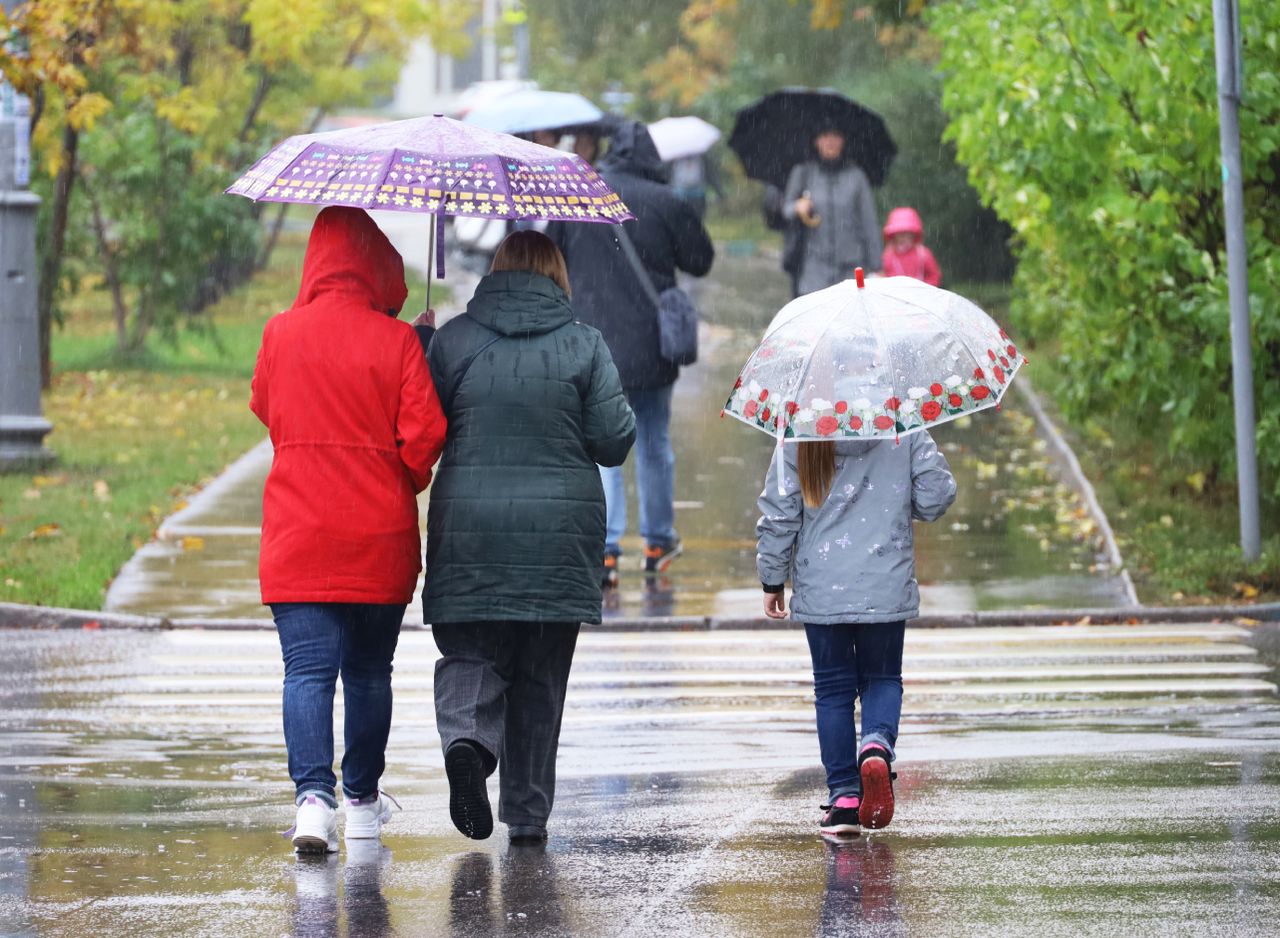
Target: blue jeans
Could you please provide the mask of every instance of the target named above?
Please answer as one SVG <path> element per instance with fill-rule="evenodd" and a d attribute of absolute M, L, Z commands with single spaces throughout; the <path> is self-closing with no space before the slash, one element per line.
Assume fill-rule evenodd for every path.
<path fill-rule="evenodd" d="M 640 534 L 648 545 L 669 547 L 677 541 L 674 525 L 674 490 L 675 456 L 669 433 L 673 384 L 661 388 L 627 391 L 627 397 L 636 419 L 637 438 L 633 452 L 636 459 L 636 480 L 639 497 Z M 606 502 L 606 552 L 618 554 L 627 525 L 627 508 L 622 467 L 600 467 Z"/>
<path fill-rule="evenodd" d="M 872 743 L 886 748 L 892 760 L 898 731 L 903 690 L 902 667 L 905 621 L 889 623 L 824 625 L 804 624 L 813 663 L 816 704 L 816 719 L 821 755 L 832 800 L 841 795 L 861 795 L 855 710 L 856 700 L 861 699 L 863 748 Z"/>
<path fill-rule="evenodd" d="M 299 802 L 309 792 L 336 806 L 334 760 L 333 706 L 337 677 L 341 675 L 344 694 L 345 723 L 342 768 L 343 792 L 353 800 L 376 794 L 385 765 L 384 758 L 392 714 L 391 672 L 405 605 L 321 603 L 277 603 L 271 605 L 281 645 L 285 669 L 283 693 L 283 721 L 289 768 Z"/>

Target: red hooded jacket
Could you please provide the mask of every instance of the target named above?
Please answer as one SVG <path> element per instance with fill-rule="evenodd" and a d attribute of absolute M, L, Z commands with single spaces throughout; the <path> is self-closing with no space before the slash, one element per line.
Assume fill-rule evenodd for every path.
<path fill-rule="evenodd" d="M 251 409 L 268 428 L 275 450 L 264 493 L 260 575 L 262 602 L 338 602 L 398 604 L 410 602 L 422 561 L 416 494 L 426 488 L 445 440 L 446 424 L 415 330 L 387 312 L 398 311 L 407 297 L 402 258 L 367 214 L 357 208 L 329 207 L 315 221 L 304 262 L 301 286 L 293 307 L 267 322 L 253 378 Z"/>

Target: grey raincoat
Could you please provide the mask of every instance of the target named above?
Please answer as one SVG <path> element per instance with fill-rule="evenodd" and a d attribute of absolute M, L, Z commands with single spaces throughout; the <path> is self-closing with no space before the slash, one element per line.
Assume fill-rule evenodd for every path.
<path fill-rule="evenodd" d="M 871 187 L 864 172 L 854 164 L 846 163 L 831 167 L 814 159 L 793 167 L 786 187 L 782 209 L 785 219 L 797 225 L 794 203 L 807 191 L 821 220 L 817 227 L 803 230 L 804 241 L 797 276 L 796 295 L 802 295 L 828 287 L 853 277 L 854 268 L 861 266 L 869 273 L 881 270 L 882 242 L 878 216 Z"/>
<path fill-rule="evenodd" d="M 941 517 L 956 497 L 956 484 L 947 462 L 928 433 L 921 430 L 897 442 L 848 440 L 836 442 L 836 472 L 829 497 L 819 509 L 806 508 L 801 496 L 794 445 L 785 445 L 784 495 L 779 495 L 776 460 L 772 461 L 759 501 L 757 569 L 763 585 L 775 587 L 792 580 L 791 618 L 805 623 L 824 624 L 892 622 L 917 616 L 920 598 L 915 577 L 912 520 L 931 521 Z"/>

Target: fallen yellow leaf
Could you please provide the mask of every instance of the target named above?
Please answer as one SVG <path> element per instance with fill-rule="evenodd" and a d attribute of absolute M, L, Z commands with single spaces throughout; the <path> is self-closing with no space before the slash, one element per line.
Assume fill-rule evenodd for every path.
<path fill-rule="evenodd" d="M 1245 599 L 1255 599 L 1259 594 L 1259 589 L 1251 584 L 1243 582 L 1237 582 L 1232 584 L 1234 588 L 1241 597 Z"/>
<path fill-rule="evenodd" d="M 184 536 L 181 540 L 181 545 L 184 550 L 196 551 L 203 550 L 205 543 L 203 537 L 193 536 Z"/>
<path fill-rule="evenodd" d="M 67 478 L 65 474 L 49 475 L 51 476 L 37 475 L 32 477 L 33 485 L 39 488 L 61 485 L 65 483 Z"/>
<path fill-rule="evenodd" d="M 38 539 L 56 536 L 60 534 L 60 525 L 56 523 L 45 523 L 38 526 L 29 533 L 28 537 L 31 539 Z"/>

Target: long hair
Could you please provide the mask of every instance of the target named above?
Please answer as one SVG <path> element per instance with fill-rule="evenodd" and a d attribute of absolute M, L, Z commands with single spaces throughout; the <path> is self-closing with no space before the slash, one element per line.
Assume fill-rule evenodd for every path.
<path fill-rule="evenodd" d="M 535 230 L 521 230 L 509 234 L 499 246 L 491 263 L 490 272 L 509 271 L 530 271 L 547 277 L 557 284 L 567 295 L 571 294 L 566 263 L 561 251 L 549 237 Z"/>
<path fill-rule="evenodd" d="M 811 508 L 818 508 L 824 503 L 830 491 L 834 478 L 836 468 L 835 457 L 835 443 L 831 441 L 803 441 L 798 444 L 797 457 L 799 479 L 804 503 Z"/>

